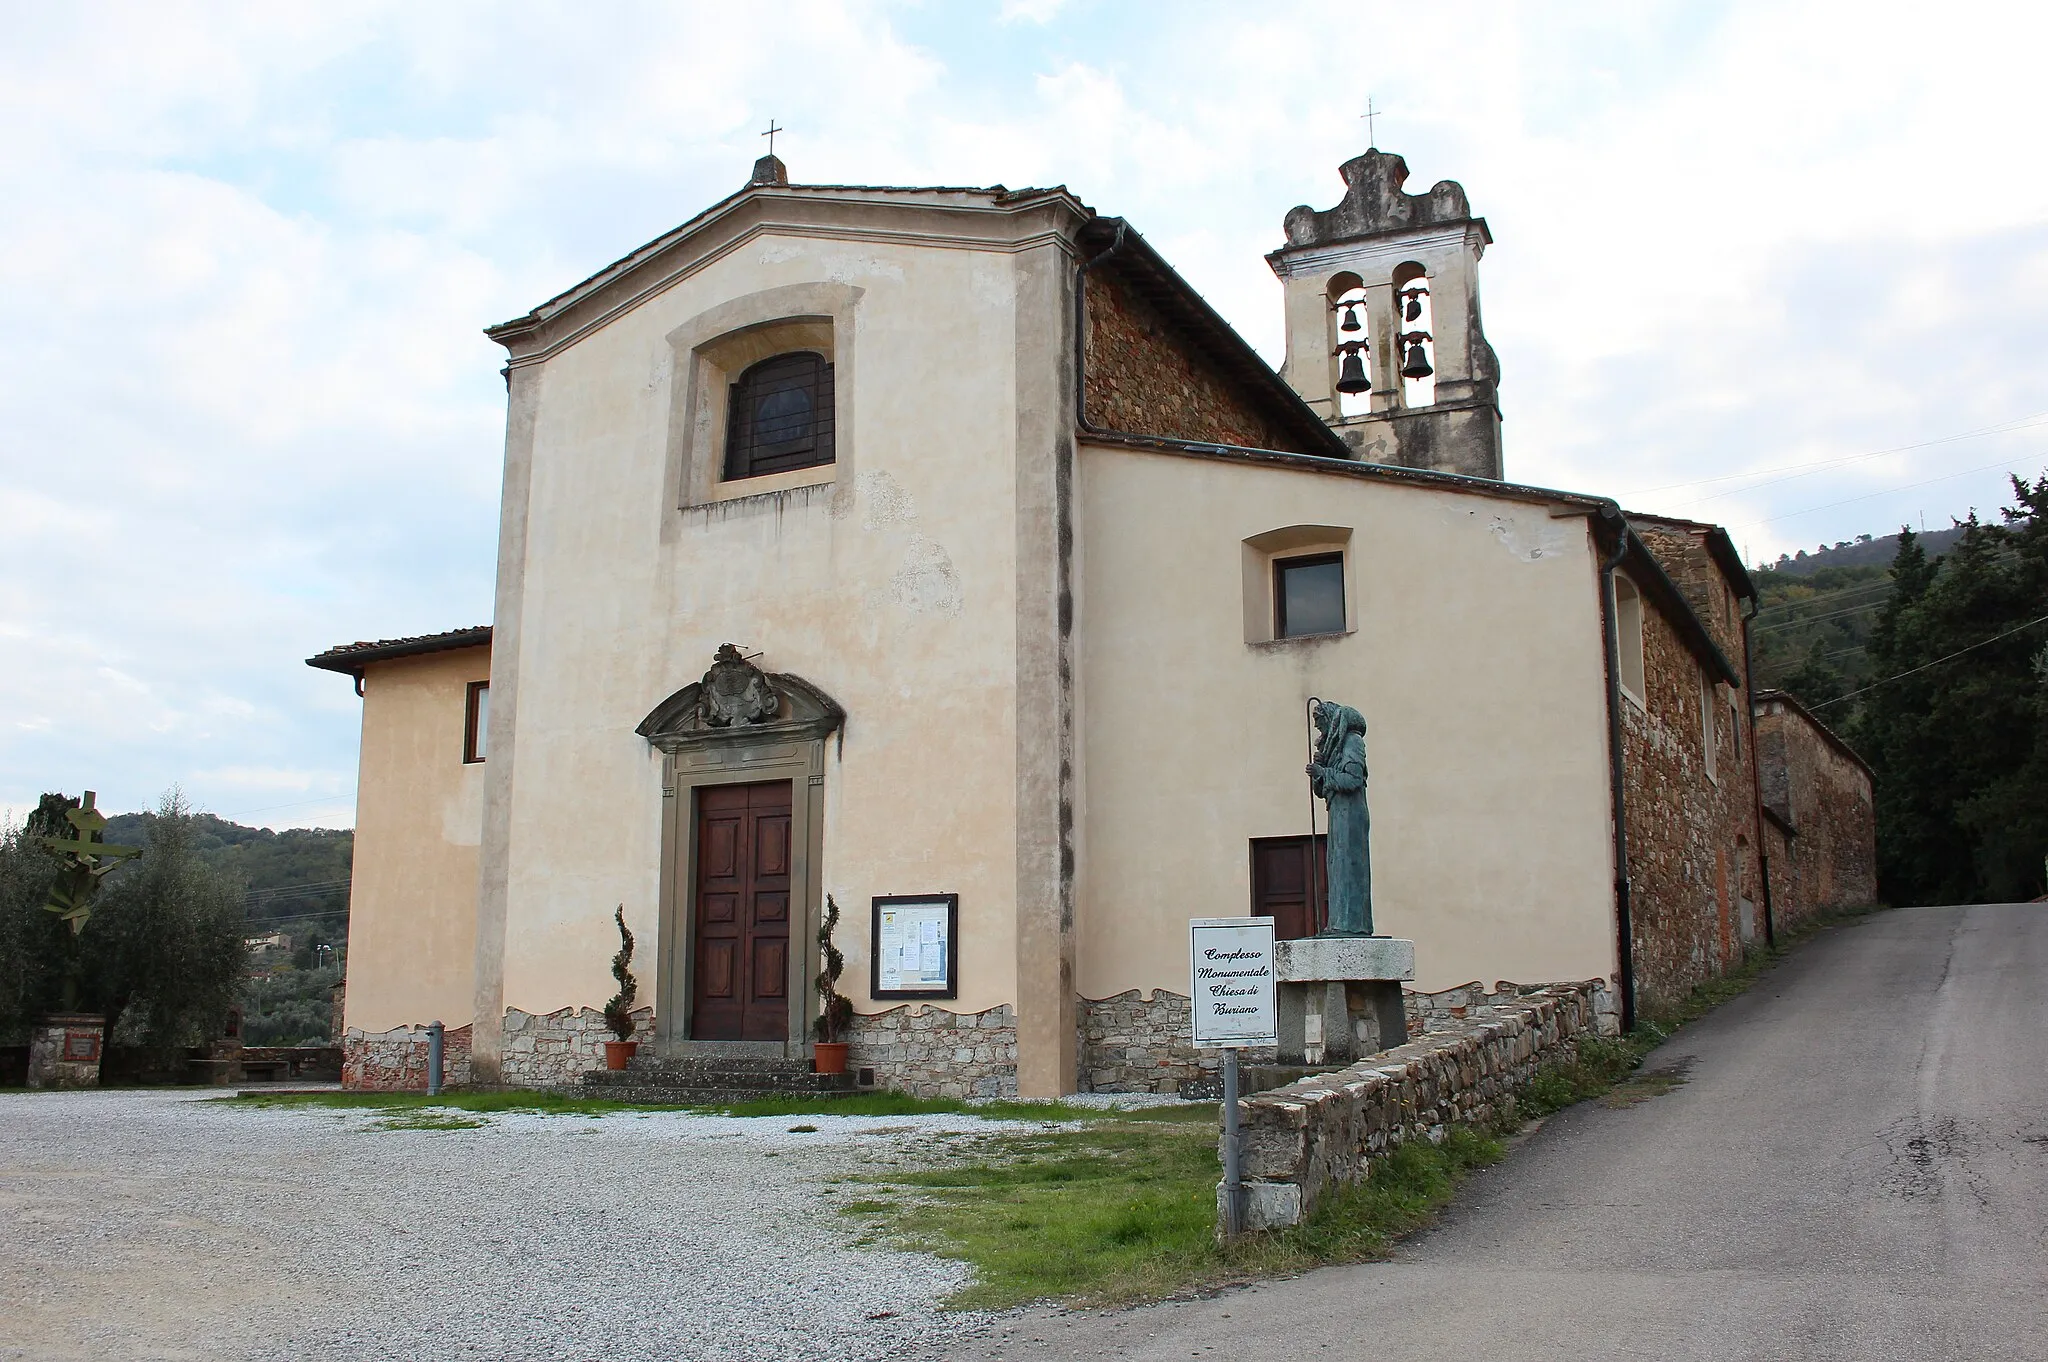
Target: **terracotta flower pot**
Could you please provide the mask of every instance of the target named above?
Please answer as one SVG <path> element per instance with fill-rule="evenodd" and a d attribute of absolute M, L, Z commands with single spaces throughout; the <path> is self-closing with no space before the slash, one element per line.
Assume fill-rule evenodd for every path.
<path fill-rule="evenodd" d="M 636 1053 L 639 1043 L 635 1041 L 623 1041 L 609 1040 L 604 1042 L 606 1069 L 617 1071 L 627 1069 L 629 1059 Z"/>
<path fill-rule="evenodd" d="M 818 1074 L 844 1074 L 847 1070 L 850 1042 L 817 1042 L 814 1046 L 814 1068 Z"/>

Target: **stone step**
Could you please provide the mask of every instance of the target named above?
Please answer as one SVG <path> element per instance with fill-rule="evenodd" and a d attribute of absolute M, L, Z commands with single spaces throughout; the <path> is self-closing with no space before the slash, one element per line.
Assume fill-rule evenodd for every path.
<path fill-rule="evenodd" d="M 857 1095 L 857 1088 L 841 1088 L 799 1092 L 750 1088 L 685 1087 L 646 1084 L 642 1085 L 610 1085 L 599 1087 L 586 1086 L 582 1095 L 591 1098 L 648 1105 L 700 1106 L 722 1106 L 773 1098 L 801 1097 L 807 1099 L 830 1100 Z"/>
<path fill-rule="evenodd" d="M 748 1090 L 779 1093 L 805 1093 L 850 1090 L 856 1085 L 853 1074 L 817 1074 L 806 1070 L 797 1072 L 781 1071 L 753 1072 L 735 1069 L 712 1072 L 649 1071 L 628 1069 L 619 1071 L 593 1070 L 583 1074 L 582 1085 L 589 1090 L 639 1087 L 685 1089 Z"/>
<path fill-rule="evenodd" d="M 734 1074 L 754 1075 L 783 1074 L 805 1075 L 812 1072 L 810 1059 L 805 1058 L 734 1056 L 689 1054 L 669 1057 L 635 1056 L 628 1061 L 626 1072 L 644 1075 L 691 1077 L 699 1075 Z"/>

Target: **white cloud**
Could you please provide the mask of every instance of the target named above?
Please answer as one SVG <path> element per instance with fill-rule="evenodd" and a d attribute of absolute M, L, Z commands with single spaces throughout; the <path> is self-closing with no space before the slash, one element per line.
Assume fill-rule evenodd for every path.
<path fill-rule="evenodd" d="M 1999 460 L 2048 462 L 2043 430 L 2010 432 L 1855 462 L 1786 483 L 1671 483 L 1912 443 L 2048 408 L 2048 181 L 2033 173 L 2033 66 L 2048 19 L 2033 12 L 1822 5 L 1441 7 L 1196 4 L 1165 11 L 1013 1 L 969 18 L 957 7 L 806 3 L 758 14 L 718 5 L 506 6 L 463 0 L 438 6 L 50 6 L 12 14 L 0 74 L 0 481 L 0 805 L 93 782 L 109 807 L 142 807 L 174 781 L 223 814 L 346 822 L 358 710 L 345 680 L 298 664 L 329 643 L 473 624 L 489 617 L 503 388 L 482 326 L 519 313 L 739 186 L 773 114 L 794 176 L 811 182 L 1066 183 L 1101 210 L 1129 216 L 1269 358 L 1280 358 L 1279 292 L 1263 260 L 1289 206 L 1335 202 L 1338 162 L 1364 148 L 1364 98 L 1384 109 L 1378 142 L 1407 156 L 1418 183 L 1459 178 L 1498 238 L 1483 267 L 1487 328 L 1502 356 L 1509 474 L 1524 480 L 1639 495 L 1638 505 L 1725 519 L 1755 557 L 1998 500 L 1997 470 L 1909 486 Z"/>

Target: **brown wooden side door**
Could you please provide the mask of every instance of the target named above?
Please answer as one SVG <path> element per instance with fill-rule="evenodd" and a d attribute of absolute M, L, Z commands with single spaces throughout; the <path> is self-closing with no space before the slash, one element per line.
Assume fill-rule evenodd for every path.
<path fill-rule="evenodd" d="M 1320 834 L 1312 840 L 1306 836 L 1251 839 L 1251 890 L 1253 915 L 1274 917 L 1276 939 L 1296 939 L 1316 935 L 1326 921 L 1327 878 L 1325 872 L 1326 838 Z"/>
<path fill-rule="evenodd" d="M 690 1039 L 783 1041 L 787 1039 L 792 785 L 788 780 L 755 784 L 700 787 L 697 792 L 694 981 Z"/>

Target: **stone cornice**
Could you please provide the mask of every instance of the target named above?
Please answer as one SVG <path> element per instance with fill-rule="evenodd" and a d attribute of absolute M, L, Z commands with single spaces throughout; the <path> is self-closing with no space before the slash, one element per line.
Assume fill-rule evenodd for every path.
<path fill-rule="evenodd" d="M 508 349 L 511 368 L 540 362 L 758 238 L 767 235 L 1013 253 L 1050 245 L 1074 256 L 1073 235 L 1090 216 L 1084 205 L 1062 189 L 1010 196 L 994 190 L 899 193 L 861 189 L 829 190 L 766 186 L 745 190 L 521 317 L 487 328 L 485 334 Z"/>

